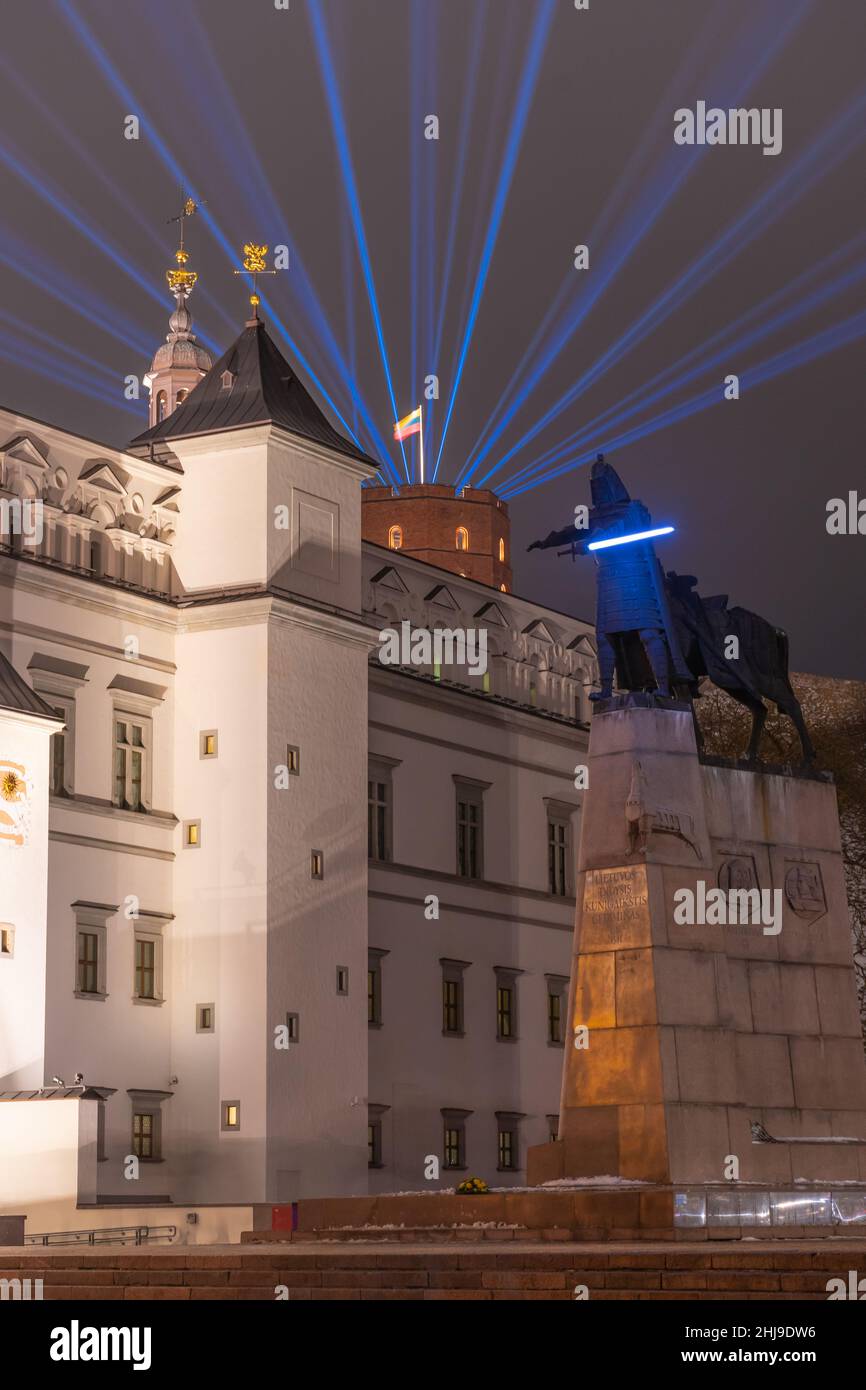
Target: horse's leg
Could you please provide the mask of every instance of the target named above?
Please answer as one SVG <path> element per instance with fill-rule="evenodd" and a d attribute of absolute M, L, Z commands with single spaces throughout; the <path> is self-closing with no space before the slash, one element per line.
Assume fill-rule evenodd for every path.
<path fill-rule="evenodd" d="M 767 715 L 767 709 L 763 702 L 757 699 L 745 690 L 724 687 L 725 693 L 748 709 L 752 715 L 752 731 L 745 759 L 750 763 L 754 763 L 757 759 L 757 754 L 761 736 Z"/>
<path fill-rule="evenodd" d="M 785 698 L 776 701 L 778 708 L 791 719 L 799 736 L 803 758 L 804 765 L 809 766 L 814 762 L 816 754 L 807 729 L 800 704 L 788 682 L 786 682 L 787 690 Z"/>

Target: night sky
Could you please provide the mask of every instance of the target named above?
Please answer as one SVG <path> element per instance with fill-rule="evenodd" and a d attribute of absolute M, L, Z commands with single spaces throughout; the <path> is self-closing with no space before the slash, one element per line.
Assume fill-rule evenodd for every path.
<path fill-rule="evenodd" d="M 291 245 L 292 267 L 264 284 L 269 330 L 321 401 L 322 388 L 354 429 L 347 368 L 398 469 L 403 467 L 356 231 L 363 230 L 398 414 L 417 405 L 428 373 L 439 375 L 440 397 L 428 415 L 428 473 L 436 456 L 463 346 L 467 347 L 438 479 L 453 482 L 481 433 L 539 376 L 476 475 L 496 464 L 611 348 L 614 361 L 493 475 L 496 487 L 687 356 L 665 383 L 675 389 L 622 422 L 589 432 L 573 457 L 602 448 L 657 521 L 678 527 L 658 548 L 666 567 L 698 574 L 702 594 L 722 592 L 789 630 L 793 669 L 866 679 L 863 613 L 866 536 L 826 534 L 827 501 L 866 487 L 862 437 L 866 328 L 866 238 L 863 227 L 866 126 L 866 7 L 858 0 L 597 0 L 584 12 L 566 0 L 291 0 L 286 11 L 256 0 L 0 0 L 0 404 L 120 447 L 145 423 L 123 401 L 124 377 L 144 374 L 171 312 L 163 275 L 172 262 L 181 175 L 207 206 L 188 226 L 187 244 L 200 279 L 190 306 L 205 343 L 225 348 L 246 318 L 245 287 L 231 272 L 244 240 Z M 594 609 L 592 564 L 524 550 L 529 541 L 567 523 L 589 493 L 588 467 L 577 467 L 511 500 L 517 592 L 587 618 Z M 756 146 L 685 147 L 674 144 L 674 110 L 698 103 L 782 109 L 783 150 L 771 158 Z M 357 220 L 321 74 L 323 25 L 357 191 Z M 616 436 L 714 387 L 714 404 L 619 445 Z M 778 373 L 750 383 L 749 372 L 784 353 Z M 723 346 L 723 356 L 685 383 L 681 375 Z M 741 375 L 740 400 L 721 398 L 727 374 Z M 573 268 L 575 245 L 589 244 L 589 270 Z M 140 117 L 140 140 L 124 139 L 126 115 Z M 309 366 L 298 364 L 274 320 L 286 328 Z M 424 117 L 439 117 L 439 140 L 424 140 Z M 622 336 L 639 323 L 641 340 L 623 353 Z M 699 268 L 670 300 L 662 299 L 697 262 Z M 526 69 L 538 44 L 537 81 Z M 484 292 L 477 278 L 491 251 Z"/>

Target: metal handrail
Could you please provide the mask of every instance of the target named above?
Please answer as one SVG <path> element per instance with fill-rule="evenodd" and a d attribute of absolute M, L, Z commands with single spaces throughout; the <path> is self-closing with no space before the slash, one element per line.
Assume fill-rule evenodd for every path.
<path fill-rule="evenodd" d="M 108 1227 L 71 1231 L 49 1232 L 25 1235 L 25 1245 L 53 1246 L 62 1245 L 132 1244 L 137 1245 L 164 1240 L 170 1241 L 176 1239 L 177 1231 L 175 1224 L 161 1226 L 140 1226 Z"/>

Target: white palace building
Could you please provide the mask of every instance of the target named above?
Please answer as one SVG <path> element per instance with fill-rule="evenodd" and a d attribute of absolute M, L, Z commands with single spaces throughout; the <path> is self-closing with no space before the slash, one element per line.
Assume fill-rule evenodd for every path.
<path fill-rule="evenodd" d="M 76 1205 L 283 1203 L 315 1195 L 427 1189 L 477 1173 L 493 1185 L 524 1182 L 526 1146 L 547 1141 L 557 1124 L 574 903 L 572 875 L 581 801 L 574 770 L 584 761 L 595 660 L 592 626 L 513 595 L 507 509 L 492 493 L 419 486 L 393 489 L 377 485 L 376 465 L 333 429 L 255 315 L 216 364 L 196 342 L 181 292 L 149 375 L 151 426 L 122 452 L 0 407 L 0 981 L 0 1212 L 28 1212 L 28 1229 L 42 1229 L 72 1169 Z M 381 664 L 379 633 L 406 623 L 417 629 L 486 632 L 486 671 L 445 662 Z M 40 528 L 18 526 L 30 503 Z"/>

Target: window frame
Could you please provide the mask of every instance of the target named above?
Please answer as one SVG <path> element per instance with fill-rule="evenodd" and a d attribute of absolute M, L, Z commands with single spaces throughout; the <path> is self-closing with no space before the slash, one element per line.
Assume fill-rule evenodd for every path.
<path fill-rule="evenodd" d="M 465 1171 L 467 1166 L 466 1121 L 473 1112 L 468 1110 L 449 1108 L 443 1108 L 440 1112 L 443 1121 L 442 1144 L 442 1168 L 451 1171 Z M 449 1151 L 453 1150 L 454 1145 L 449 1136 L 456 1135 L 456 1163 L 449 1158 Z"/>
<path fill-rule="evenodd" d="M 114 701 L 112 708 L 111 737 L 112 756 L 111 761 L 111 802 L 114 807 L 129 814 L 146 814 L 152 810 L 153 743 L 153 721 L 152 714 L 135 707 L 135 702 L 124 702 Z M 132 753 L 141 754 L 140 803 L 137 807 L 131 804 L 128 797 L 132 784 Z M 132 742 L 119 743 L 117 729 L 120 724 L 125 726 L 134 725 L 142 727 L 142 743 L 139 747 Z M 118 750 L 122 747 L 130 756 L 126 757 L 124 775 L 124 799 L 119 801 L 117 786 L 118 779 L 117 760 Z"/>
<path fill-rule="evenodd" d="M 390 951 L 371 947 L 368 950 L 368 987 L 367 991 L 368 1005 L 368 1028 L 381 1028 L 383 1024 L 383 991 L 382 962 Z"/>
<path fill-rule="evenodd" d="M 519 994 L 516 982 L 523 971 L 517 968 L 494 966 L 496 985 L 496 1040 L 502 1042 L 513 1043 L 519 1041 Z M 508 993 L 508 1007 L 506 1012 L 503 996 Z M 508 1030 L 503 1027 L 503 1021 L 507 1018 Z"/>
<path fill-rule="evenodd" d="M 551 1047 L 563 1048 L 565 1044 L 567 1013 L 567 997 L 569 986 L 569 977 L 551 974 L 546 974 L 545 978 L 547 999 L 546 1020 L 547 1045 Z M 552 1020 L 551 1001 L 554 997 L 559 999 L 558 1019 L 560 1038 L 553 1038 L 551 1024 Z"/>
<path fill-rule="evenodd" d="M 132 999 L 134 1004 L 151 1007 L 160 1006 L 165 1002 L 164 985 L 164 940 L 161 920 L 155 916 L 141 912 L 133 921 L 133 988 Z M 153 996 L 138 993 L 138 949 L 139 943 L 153 946 Z"/>
<path fill-rule="evenodd" d="M 465 988 L 464 973 L 471 963 L 450 958 L 440 958 L 441 976 L 441 998 L 442 1002 L 441 1029 L 443 1037 L 465 1037 Z M 456 1027 L 447 1027 L 450 1010 L 453 1010 Z M 453 1003 L 449 999 L 450 987 L 453 987 L 454 995 Z"/>
<path fill-rule="evenodd" d="M 457 877 L 472 882 L 483 882 L 485 871 L 485 817 L 484 794 L 492 784 L 454 774 L 453 779 L 455 790 L 455 850 L 456 858 L 455 869 Z M 464 818 L 461 807 L 477 812 L 475 817 L 468 815 Z"/>
<path fill-rule="evenodd" d="M 74 916 L 73 957 L 73 996 L 80 1000 L 101 1001 L 107 1000 L 107 958 L 108 936 L 107 927 L 108 919 L 116 914 L 118 907 L 111 905 L 72 903 Z M 90 991 L 81 989 L 80 966 L 80 939 L 83 934 L 96 937 L 96 975 L 97 989 Z"/>

